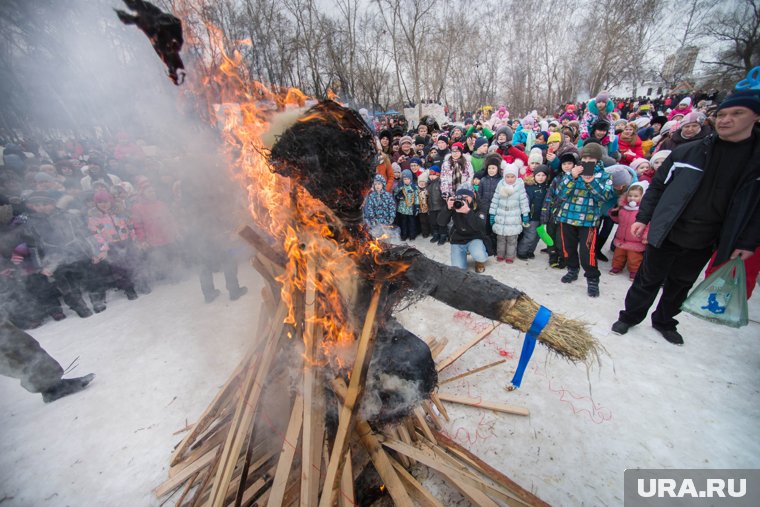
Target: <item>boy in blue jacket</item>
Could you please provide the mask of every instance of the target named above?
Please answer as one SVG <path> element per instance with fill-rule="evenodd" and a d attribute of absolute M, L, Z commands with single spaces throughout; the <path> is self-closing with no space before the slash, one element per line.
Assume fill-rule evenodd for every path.
<path fill-rule="evenodd" d="M 585 144 L 580 153 L 581 163 L 595 163 L 594 175 L 582 176 L 583 166 L 578 164 L 568 173 L 563 175 L 559 187 L 559 199 L 563 201 L 556 219 L 559 225 L 562 253 L 566 260 L 568 270 L 561 280 L 565 284 L 577 280 L 580 266 L 583 267 L 588 287 L 587 292 L 590 297 L 598 297 L 600 272 L 597 266 L 596 249 L 597 226 L 600 219 L 602 205 L 613 196 L 613 191 L 610 176 L 605 170 L 602 161 L 603 147 L 597 143 Z"/>

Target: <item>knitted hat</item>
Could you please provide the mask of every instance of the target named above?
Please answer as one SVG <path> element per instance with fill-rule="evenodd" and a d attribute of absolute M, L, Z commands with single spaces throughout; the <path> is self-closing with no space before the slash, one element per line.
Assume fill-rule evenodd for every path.
<path fill-rule="evenodd" d="M 418 183 L 422 182 L 427 183 L 429 179 L 428 172 L 426 171 L 422 171 L 418 177 L 417 179 Z"/>
<path fill-rule="evenodd" d="M 492 153 L 486 157 L 483 164 L 483 168 L 487 170 L 490 165 L 494 165 L 500 169 L 503 159 L 500 155 L 496 153 Z"/>
<path fill-rule="evenodd" d="M 685 97 L 680 101 L 678 105 L 681 106 L 687 107 L 691 106 L 692 102 L 692 99 L 689 97 Z"/>
<path fill-rule="evenodd" d="M 650 123 L 651 119 L 647 116 L 643 116 L 638 118 L 635 121 L 636 124 L 638 129 L 641 129 L 647 127 Z"/>
<path fill-rule="evenodd" d="M 437 141 L 443 141 L 447 143 L 449 142 L 449 139 L 447 135 L 446 134 L 442 134 L 438 136 Z"/>
<path fill-rule="evenodd" d="M 692 123 L 696 123 L 701 126 L 705 119 L 702 113 L 694 111 L 684 116 L 680 123 L 681 127 L 687 124 Z"/>
<path fill-rule="evenodd" d="M 415 163 L 419 165 L 421 165 L 423 164 L 421 159 L 418 157 L 413 157 L 409 159 L 409 162 L 410 164 Z"/>
<path fill-rule="evenodd" d="M 406 143 L 411 144 L 409 145 L 413 144 L 413 141 L 411 137 L 409 136 L 404 136 L 399 139 L 399 145 L 402 145 Z"/>
<path fill-rule="evenodd" d="M 36 191 L 29 194 L 25 199 L 25 204 L 42 204 L 55 203 L 57 199 L 53 193 L 46 191 Z"/>
<path fill-rule="evenodd" d="M 609 96 L 609 92 L 605 91 L 601 91 L 596 97 L 593 102 L 603 102 L 606 104 L 610 97 Z"/>
<path fill-rule="evenodd" d="M 475 140 L 474 149 L 477 151 L 481 146 L 486 145 L 488 144 L 488 140 L 484 137 L 480 137 Z"/>
<path fill-rule="evenodd" d="M 665 134 L 670 132 L 673 127 L 677 124 L 677 122 L 672 120 L 667 122 L 662 126 L 662 127 L 660 131 L 660 136 L 665 135 Z"/>
<path fill-rule="evenodd" d="M 588 157 L 592 158 L 596 160 L 601 160 L 604 154 L 603 148 L 600 143 L 590 142 L 592 143 L 586 142 L 580 151 L 580 158 Z"/>
<path fill-rule="evenodd" d="M 535 119 L 530 115 L 527 116 L 521 120 L 521 123 L 524 128 L 532 128 L 535 124 Z"/>
<path fill-rule="evenodd" d="M 401 172 L 401 176 L 402 180 L 405 178 L 410 178 L 408 179 L 413 180 L 414 179 L 411 170 L 407 169 L 405 169 Z"/>
<path fill-rule="evenodd" d="M 657 115 L 659 116 L 655 116 L 651 121 L 652 126 L 653 125 L 658 124 L 662 126 L 663 125 L 667 122 L 667 118 L 665 116 Z"/>
<path fill-rule="evenodd" d="M 632 180 L 632 176 L 629 171 L 627 166 L 619 164 L 617 164 L 604 169 L 609 173 L 611 177 L 613 187 L 627 186 L 631 184 Z"/>
<path fill-rule="evenodd" d="M 385 187 L 387 182 L 384 176 L 383 175 L 378 173 L 378 174 L 375 175 L 374 179 L 374 183 L 379 183 L 384 187 Z"/>
<path fill-rule="evenodd" d="M 415 136 L 414 143 L 416 145 L 421 145 L 419 144 L 425 145 L 426 143 L 426 138 L 423 136 Z"/>
<path fill-rule="evenodd" d="M 639 166 L 643 163 L 650 163 L 650 161 L 644 158 L 636 158 L 630 163 L 630 167 L 635 171 L 637 170 Z"/>
<path fill-rule="evenodd" d="M 458 196 L 469 196 L 473 199 L 475 198 L 475 194 L 474 193 L 471 189 L 465 187 L 461 187 L 457 189 L 456 194 Z"/>
<path fill-rule="evenodd" d="M 639 187 L 642 191 L 642 196 L 647 191 L 649 186 L 649 182 L 645 180 L 641 180 L 643 181 L 638 181 L 631 184 L 628 189 L 629 191 L 635 187 Z"/>
<path fill-rule="evenodd" d="M 547 143 L 557 142 L 561 142 L 561 134 L 558 132 L 553 132 L 548 136 Z"/>
<path fill-rule="evenodd" d="M 610 126 L 610 122 L 608 120 L 602 119 L 597 119 L 593 125 L 592 126 L 592 132 L 595 131 L 609 131 Z"/>
<path fill-rule="evenodd" d="M 516 176 L 520 175 L 519 174 L 519 169 L 515 164 L 511 164 L 507 163 L 505 167 L 503 172 L 504 176 L 505 176 L 509 174 Z"/>
<path fill-rule="evenodd" d="M 535 147 L 531 149 L 528 159 L 528 164 L 532 163 L 533 162 L 543 163 L 543 154 L 540 148 Z"/>
<path fill-rule="evenodd" d="M 534 176 L 539 173 L 544 173 L 547 177 L 550 176 L 550 170 L 548 166 L 544 164 L 542 164 L 536 168 L 533 172 Z"/>
<path fill-rule="evenodd" d="M 383 138 L 392 139 L 392 136 L 391 131 L 386 129 L 387 130 L 382 130 L 379 134 L 378 138 L 381 139 Z"/>
<path fill-rule="evenodd" d="M 464 148 L 463 144 L 459 142 L 456 142 L 451 145 L 451 149 L 452 151 L 457 150 L 462 151 Z"/>
<path fill-rule="evenodd" d="M 663 160 L 663 161 L 670 155 L 671 151 L 672 150 L 661 150 L 653 154 L 650 158 L 650 164 L 654 164 L 659 160 Z"/>
<path fill-rule="evenodd" d="M 440 166 L 436 165 L 432 165 L 428 170 L 429 175 L 430 174 L 433 174 L 440 175 Z"/>
<path fill-rule="evenodd" d="M 560 157 L 560 164 L 562 164 L 566 162 L 572 162 L 577 165 L 580 163 L 580 159 L 577 153 L 570 151 L 572 152 L 567 152 L 562 154 Z M 598 144 L 596 143 L 591 143 L 594 144 Z"/>
<path fill-rule="evenodd" d="M 745 107 L 750 109 L 756 114 L 760 114 L 760 90 L 752 89 L 743 89 L 735 92 L 723 100 L 718 107 L 717 111 L 730 107 Z"/>
<path fill-rule="evenodd" d="M 565 111 L 569 112 L 573 112 L 576 110 L 576 106 L 573 104 L 568 104 L 565 109 Z"/>
<path fill-rule="evenodd" d="M 106 202 L 113 202 L 114 199 L 112 194 L 109 192 L 101 190 L 101 191 L 96 192 L 93 197 L 93 199 L 95 203 Z"/>

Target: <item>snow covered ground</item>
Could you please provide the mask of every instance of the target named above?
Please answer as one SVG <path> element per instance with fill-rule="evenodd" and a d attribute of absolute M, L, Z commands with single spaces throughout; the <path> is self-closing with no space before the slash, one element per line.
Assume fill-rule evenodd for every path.
<path fill-rule="evenodd" d="M 446 430 L 453 438 L 525 487 L 554 505 L 622 505 L 623 472 L 627 468 L 760 468 L 760 442 L 757 423 L 760 415 L 760 327 L 755 322 L 737 331 L 682 315 L 680 329 L 687 343 L 683 347 L 671 346 L 645 323 L 621 337 L 609 333 L 629 284 L 627 276 L 610 276 L 602 263 L 601 299 L 588 299 L 583 278 L 570 286 L 558 283 L 562 272 L 549 268 L 542 253 L 535 260 L 511 265 L 489 263 L 486 274 L 522 290 L 552 310 L 587 321 L 610 355 L 589 370 L 547 353 L 539 344 L 518 391 L 504 391 L 516 367 L 523 336 L 503 325 L 440 375 L 442 379 L 506 357 L 507 362 L 491 369 L 442 386 L 440 390 L 528 407 L 532 414 L 526 418 L 447 404 L 451 420 Z M 31 333 L 65 367 L 78 357 L 78 366 L 69 375 L 98 374 L 88 390 L 47 405 L 21 388 L 16 380 L 0 377 L 0 506 L 157 506 L 159 502 L 150 491 L 165 479 L 170 452 L 183 434 L 172 434 L 194 420 L 211 400 L 239 360 L 258 318 L 258 274 L 241 262 L 240 282 L 249 286 L 250 294 L 233 303 L 224 295 L 210 305 L 204 304 L 197 279 L 191 276 L 177 285 L 156 287 L 154 292 L 133 302 L 111 292 L 108 311 L 85 320 L 70 315 L 65 321 L 47 324 Z M 480 317 L 455 311 L 431 300 L 425 300 L 401 312 L 398 319 L 421 337 L 448 337 L 449 343 L 441 358 L 478 333 L 488 322 Z M 418 239 L 414 245 L 438 261 L 448 262 L 449 249 Z M 760 319 L 758 296 L 750 304 L 750 318 Z M 446 493 L 445 505 L 459 504 L 460 498 Z M 224 285 L 217 273 L 217 286 Z"/>

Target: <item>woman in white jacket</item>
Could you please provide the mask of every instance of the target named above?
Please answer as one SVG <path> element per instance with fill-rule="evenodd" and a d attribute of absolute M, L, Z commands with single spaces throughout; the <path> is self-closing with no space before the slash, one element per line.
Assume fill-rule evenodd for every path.
<path fill-rule="evenodd" d="M 497 186 L 490 207 L 489 216 L 493 231 L 497 236 L 496 261 L 513 262 L 515 257 L 518 237 L 523 228 L 529 226 L 529 203 L 523 181 L 517 177 L 519 169 L 513 164 L 507 164 L 504 170 L 504 176 Z"/>

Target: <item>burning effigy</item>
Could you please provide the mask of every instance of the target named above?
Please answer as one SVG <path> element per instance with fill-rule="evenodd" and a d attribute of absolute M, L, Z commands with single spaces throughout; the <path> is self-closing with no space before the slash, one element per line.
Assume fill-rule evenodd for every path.
<path fill-rule="evenodd" d="M 398 307 L 429 296 L 457 309 L 472 312 L 501 323 L 526 333 L 523 357 L 529 357 L 536 340 L 570 361 L 587 363 L 596 358 L 600 347 L 583 324 L 550 312 L 521 291 L 505 285 L 488 276 L 470 273 L 433 261 L 414 248 L 374 238 L 363 221 L 361 206 L 374 178 L 376 150 L 373 133 L 358 113 L 329 99 L 305 109 L 306 97 L 296 89 L 272 89 L 248 78 L 239 54 L 225 55 L 220 70 L 196 91 L 207 103 L 229 154 L 235 159 L 234 172 L 248 191 L 251 222 L 239 232 L 256 250 L 250 262 L 266 282 L 260 297 L 260 322 L 249 351 L 212 402 L 173 451 L 168 479 L 154 491 L 158 496 L 177 495 L 176 505 L 368 505 L 387 494 L 396 505 L 442 505 L 409 471 L 415 463 L 438 471 L 474 505 L 545 505 L 542 501 L 439 432 L 448 413 L 438 391 L 438 373 L 490 330 L 445 359 L 437 359 L 445 344 L 422 341 L 393 317 Z M 505 411 L 527 416 L 526 408 L 506 406 Z"/>
<path fill-rule="evenodd" d="M 159 495 L 183 489 L 177 505 L 321 505 L 370 505 L 375 497 L 388 493 L 396 505 L 441 505 L 407 470 L 413 463 L 421 463 L 443 474 L 475 505 L 496 505 L 500 502 L 539 506 L 543 502 L 439 433 L 446 409 L 436 392 L 441 361 L 437 363 L 430 345 L 404 328 L 392 315 L 400 304 L 430 296 L 458 309 L 470 311 L 530 334 L 539 312 L 549 316 L 537 336 L 538 341 L 570 361 L 586 362 L 596 357 L 599 347 L 582 323 L 548 312 L 522 292 L 481 274 L 470 273 L 433 261 L 412 247 L 393 245 L 372 237 L 362 220 L 361 205 L 375 175 L 373 134 L 357 113 L 330 100 L 316 104 L 274 134 L 271 149 L 261 141 L 270 121 L 250 104 L 224 128 L 229 142 L 235 146 L 249 191 L 252 223 L 240 232 L 257 250 L 252 263 L 268 283 L 262 293 L 262 322 L 251 350 L 216 398 L 172 454 L 170 479 L 156 490 Z"/>

